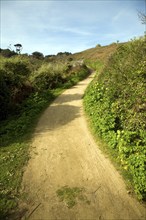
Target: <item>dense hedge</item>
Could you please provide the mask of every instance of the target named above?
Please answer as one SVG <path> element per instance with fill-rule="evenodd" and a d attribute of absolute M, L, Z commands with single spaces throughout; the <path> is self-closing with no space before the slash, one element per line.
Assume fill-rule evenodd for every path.
<path fill-rule="evenodd" d="M 0 74 L 0 119 L 5 119 L 9 113 L 15 111 L 16 105 L 26 98 L 27 97 L 28 97 L 32 90 L 32 88 L 30 84 L 27 79 L 31 71 L 27 60 L 21 57 L 21 60 L 18 55 L 18 57 L 7 58 L 1 57 Z"/>
<path fill-rule="evenodd" d="M 146 81 L 146 63 L 145 59 L 146 49 L 145 40 L 142 38 L 137 40 L 133 40 L 119 47 L 115 54 L 110 57 L 104 69 L 87 89 L 84 99 L 85 109 L 90 117 L 95 131 L 107 144 L 107 146 L 117 152 L 118 158 L 125 170 L 130 174 L 135 191 L 140 199 L 146 199 L 146 175 L 145 171 L 146 161 L 146 95 L 145 93 L 146 89 L 145 85 Z"/>
<path fill-rule="evenodd" d="M 69 86 L 73 84 L 72 80 L 81 76 L 82 75 L 81 71 L 86 77 L 89 71 L 85 65 L 80 65 L 77 63 L 73 66 L 72 62 L 69 63 L 65 60 L 61 62 L 58 61 L 49 63 L 44 60 L 39 60 L 31 56 L 17 55 L 10 58 L 6 58 L 2 56 L 0 58 L 0 120 L 5 120 L 9 116 L 14 114 L 18 114 L 21 107 L 22 102 L 26 99 L 33 93 L 37 92 L 41 93 L 49 89 L 54 89 L 64 85 L 67 81 Z"/>

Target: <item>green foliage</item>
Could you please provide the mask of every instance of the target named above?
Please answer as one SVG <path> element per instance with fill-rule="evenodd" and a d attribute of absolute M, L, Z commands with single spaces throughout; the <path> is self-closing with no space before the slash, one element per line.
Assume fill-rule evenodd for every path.
<path fill-rule="evenodd" d="M 23 168 L 24 165 L 28 159 L 27 148 L 28 150 L 28 145 L 23 143 L 19 142 L 16 141 L 15 143 L 10 145 L 5 148 L 6 147 L 1 147 L 0 150 L 0 167 L 1 165 L 0 179 L 1 183 L 0 188 L 0 215 L 2 219 L 4 219 L 7 212 L 12 209 L 16 208 L 18 201 L 19 189 L 21 182 L 22 174 L 19 170 Z"/>
<path fill-rule="evenodd" d="M 32 56 L 37 59 L 43 59 L 44 57 L 44 55 L 40 52 L 36 51 L 32 53 Z"/>
<path fill-rule="evenodd" d="M 59 62 L 55 63 L 44 63 L 38 70 L 34 72 L 30 79 L 32 83 L 33 86 L 39 90 L 53 89 L 57 87 L 62 87 L 66 88 L 71 86 L 78 82 L 79 80 L 83 79 L 87 76 L 89 72 L 88 68 L 84 65 L 78 65 L 74 67 L 70 64 L 70 68 L 68 68 L 68 64 Z"/>
<path fill-rule="evenodd" d="M 98 72 L 102 69 L 103 65 L 103 62 L 99 61 L 100 60 L 94 61 L 87 59 L 86 61 L 85 59 L 85 64 L 94 70 L 98 70 Z"/>
<path fill-rule="evenodd" d="M 12 51 L 9 49 L 0 49 L 0 55 L 4 56 L 2 57 L 7 57 L 7 58 L 17 55 L 17 53 L 13 51 Z"/>
<path fill-rule="evenodd" d="M 31 80 L 33 85 L 40 90 L 53 89 L 59 85 L 60 84 L 64 83 L 65 75 L 65 71 L 66 65 L 61 63 L 46 63 L 42 65 L 38 70 L 34 72 L 33 76 L 31 76 Z"/>
<path fill-rule="evenodd" d="M 70 64 L 65 62 L 60 62 L 57 60 L 53 62 L 49 63 L 47 61 L 43 61 L 32 56 L 29 57 L 25 55 L 18 55 L 10 58 L 1 57 L 0 74 L 0 120 L 6 119 L 10 115 L 14 113 L 18 113 L 22 102 L 32 94 L 30 93 L 38 91 L 41 92 L 50 89 L 54 89 L 58 87 L 63 87 L 67 82 L 66 87 L 70 86 L 87 76 L 89 72 L 85 65 L 78 65 L 74 68 L 70 60 Z M 68 67 L 69 64 L 70 70 Z M 40 52 L 36 52 L 37 54 Z"/>
<path fill-rule="evenodd" d="M 58 55 L 56 56 L 68 56 L 72 54 L 69 52 L 60 52 L 56 54 Z"/>
<path fill-rule="evenodd" d="M 31 87 L 28 82 L 27 78 L 30 73 L 30 68 L 29 70 L 28 61 L 25 59 L 20 58 L 22 57 L 16 56 L 18 57 L 14 57 L 7 59 L 8 58 L 3 58 L 1 59 L 0 72 L 0 101 L 1 105 L 0 110 L 0 119 L 2 119 L 6 118 L 9 113 L 15 110 L 17 104 L 27 97 L 31 92 Z"/>
<path fill-rule="evenodd" d="M 146 160 L 145 156 L 146 152 L 146 98 L 145 94 L 146 72 L 146 67 L 145 56 L 146 46 L 143 38 L 137 40 L 133 40 L 119 47 L 115 54 L 110 57 L 109 60 L 100 74 L 88 88 L 84 100 L 85 108 L 91 119 L 96 133 L 106 142 L 110 149 L 117 152 L 118 158 L 125 170 L 130 173 L 135 191 L 140 199 L 146 199 L 146 175 L 145 170 Z"/>

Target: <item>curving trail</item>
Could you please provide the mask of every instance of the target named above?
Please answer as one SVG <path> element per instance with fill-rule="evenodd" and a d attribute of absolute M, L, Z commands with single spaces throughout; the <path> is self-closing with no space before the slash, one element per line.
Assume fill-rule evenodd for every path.
<path fill-rule="evenodd" d="M 28 211 L 22 219 L 41 220 L 88 220 L 99 219 L 126 220 L 124 219 L 131 220 L 145 219 L 145 208 L 127 193 L 124 182 L 122 178 L 113 166 L 107 157 L 102 154 L 90 133 L 88 130 L 82 106 L 82 97 L 87 86 L 94 76 L 93 73 L 89 78 L 83 81 L 66 91 L 55 100 L 47 109 L 41 117 L 37 126 L 32 140 L 31 157 L 24 173 L 23 180 L 23 191 L 27 193 L 27 205 Z M 62 197 L 58 197 L 57 190 L 62 190 Z M 81 191 L 74 194 L 75 189 L 79 189 Z M 64 190 L 69 189 L 70 193 Z"/>

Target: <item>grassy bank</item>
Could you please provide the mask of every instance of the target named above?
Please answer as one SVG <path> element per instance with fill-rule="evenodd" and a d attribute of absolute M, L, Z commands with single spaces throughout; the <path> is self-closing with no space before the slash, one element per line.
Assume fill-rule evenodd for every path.
<path fill-rule="evenodd" d="M 91 83 L 86 92 L 84 99 L 84 103 L 85 109 L 91 121 L 95 134 L 103 140 L 106 144 L 108 152 L 115 156 L 117 161 L 125 171 L 131 183 L 138 198 L 145 200 L 146 198 L 146 175 L 145 170 L 146 160 L 145 156 L 146 152 L 146 108 L 145 85 L 146 81 L 145 44 L 144 38 L 133 40 L 132 41 L 120 46 L 117 50 L 109 59 L 102 71 L 95 80 Z"/>

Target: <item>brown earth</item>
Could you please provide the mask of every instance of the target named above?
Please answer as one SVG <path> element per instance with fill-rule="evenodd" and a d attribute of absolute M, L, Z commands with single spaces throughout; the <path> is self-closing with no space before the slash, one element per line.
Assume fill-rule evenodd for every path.
<path fill-rule="evenodd" d="M 116 51 L 119 46 L 125 44 L 123 43 L 117 43 L 119 44 L 114 43 L 106 46 L 97 46 L 93 48 L 88 49 L 78 53 L 76 53 L 72 55 L 73 57 L 74 58 L 78 60 L 83 59 L 91 60 L 94 61 L 98 61 L 96 60 L 104 62 L 107 61 L 107 60 L 111 55 L 112 54 Z"/>
<path fill-rule="evenodd" d="M 28 211 L 21 219 L 40 220 L 74 220 L 113 219 L 118 220 L 122 219 L 132 220 L 145 219 L 145 208 L 127 192 L 123 179 L 106 156 L 104 156 L 98 147 L 88 129 L 83 110 L 82 99 L 86 87 L 93 78 L 93 73 L 89 78 L 81 82 L 72 88 L 67 90 L 54 101 L 46 110 L 40 119 L 35 131 L 31 146 L 30 153 L 31 157 L 24 173 L 22 191 L 26 193 L 26 206 Z"/>

